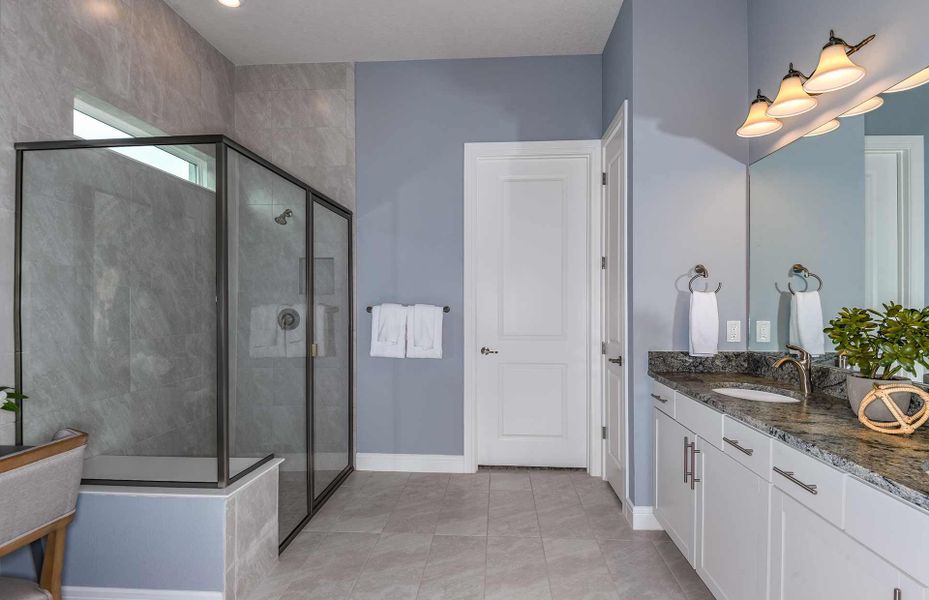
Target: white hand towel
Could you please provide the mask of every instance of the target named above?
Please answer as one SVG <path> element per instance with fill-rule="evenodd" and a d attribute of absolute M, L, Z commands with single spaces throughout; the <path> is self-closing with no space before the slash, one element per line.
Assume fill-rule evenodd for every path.
<path fill-rule="evenodd" d="M 283 334 L 277 323 L 278 305 L 260 305 L 251 307 L 249 327 L 249 355 L 253 358 L 280 357 L 285 356 L 285 342 Z"/>
<path fill-rule="evenodd" d="M 824 329 L 822 308 L 820 295 L 818 291 L 797 292 L 792 295 L 791 299 L 789 323 L 789 335 L 790 343 L 801 347 L 814 356 L 822 356 L 825 351 Z"/>
<path fill-rule="evenodd" d="M 691 293 L 689 316 L 689 350 L 691 356 L 715 356 L 718 352 L 719 328 L 719 319 L 716 294 L 712 292 L 696 291 Z"/>
<path fill-rule="evenodd" d="M 442 307 L 430 305 L 418 304 L 412 308 L 407 324 L 407 349 L 406 354 L 407 358 L 422 358 L 441 359 L 443 355 L 442 342 L 442 332 L 444 312 Z"/>
<path fill-rule="evenodd" d="M 377 319 L 378 327 L 374 332 L 376 335 L 375 339 L 381 343 L 398 344 L 403 336 L 406 334 L 406 324 L 408 308 L 399 304 L 392 304 L 388 303 L 379 305 L 379 319 Z"/>
<path fill-rule="evenodd" d="M 306 317 L 306 306 L 302 304 L 295 304 L 297 305 L 282 306 L 281 309 L 288 308 L 293 309 L 298 313 L 299 321 L 297 325 L 294 329 L 284 331 L 285 344 L 287 357 L 305 357 L 307 352 L 306 339 L 306 328 L 307 324 Z"/>
<path fill-rule="evenodd" d="M 406 350 L 406 329 L 408 308 L 401 305 L 389 304 L 373 306 L 371 323 L 372 321 L 370 357 L 404 358 Z"/>

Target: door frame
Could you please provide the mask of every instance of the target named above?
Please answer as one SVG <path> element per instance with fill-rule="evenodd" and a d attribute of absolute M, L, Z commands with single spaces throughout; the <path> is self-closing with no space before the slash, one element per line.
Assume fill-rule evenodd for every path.
<path fill-rule="evenodd" d="M 622 135 L 623 159 L 621 165 L 622 172 L 621 185 L 619 196 L 620 210 L 623 216 L 623 227 L 622 236 L 623 258 L 620 270 L 620 277 L 624 280 L 621 319 L 624 324 L 622 346 L 623 366 L 624 372 L 622 390 L 621 410 L 623 424 L 622 437 L 625 498 L 621 499 L 625 506 L 630 505 L 630 452 L 631 446 L 629 416 L 630 387 L 631 373 L 630 364 L 629 279 L 629 231 L 630 226 L 628 202 L 629 178 L 628 167 L 629 161 L 628 100 L 624 100 L 603 136 L 601 143 L 601 166 L 606 167 L 606 146 L 618 135 Z M 600 383 L 602 403 L 606 403 L 607 397 L 605 392 L 607 374 L 604 367 Z M 606 205 L 607 185 L 601 185 L 601 211 L 605 213 Z M 605 464 L 607 448 L 607 440 L 601 440 L 601 464 Z M 606 307 L 605 299 L 606 287 L 601 282 L 601 307 Z M 605 254 L 606 235 L 605 230 L 601 232 L 602 247 Z M 606 470 L 602 469 L 601 477 L 606 480 Z M 606 331 L 601 329 L 601 339 L 605 339 Z M 607 357 L 601 355 L 600 360 L 602 366 Z M 601 270 L 601 281 L 605 280 L 605 273 Z M 605 219 L 601 218 L 604 229 L 607 225 Z M 605 406 L 601 410 L 602 415 L 606 415 Z"/>
<path fill-rule="evenodd" d="M 476 272 L 477 204 L 476 168 L 478 161 L 490 159 L 542 157 L 585 157 L 588 162 L 588 242 L 587 373 L 588 405 L 587 452 L 587 469 L 589 474 L 600 477 L 602 470 L 602 444 L 600 429 L 602 425 L 602 380 L 601 331 L 602 271 L 600 261 L 602 250 L 602 204 L 601 179 L 602 155 L 601 140 L 570 140 L 564 141 L 464 143 L 464 180 L 463 197 L 464 219 L 464 277 L 463 320 L 464 346 L 463 447 L 465 472 L 477 472 L 477 399 L 476 394 L 477 360 L 475 276 Z"/>

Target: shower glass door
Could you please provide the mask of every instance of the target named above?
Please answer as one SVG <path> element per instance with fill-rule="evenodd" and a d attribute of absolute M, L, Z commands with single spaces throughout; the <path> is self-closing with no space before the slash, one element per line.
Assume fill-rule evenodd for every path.
<path fill-rule="evenodd" d="M 350 467 L 352 446 L 351 427 L 352 400 L 351 395 L 352 362 L 351 333 L 351 223 L 349 214 L 321 199 L 314 197 L 313 210 L 313 305 L 314 327 L 313 400 L 313 480 L 314 500 L 321 500 L 331 492 L 334 482 Z"/>
<path fill-rule="evenodd" d="M 312 314 L 307 314 L 307 193 L 305 189 L 239 152 L 229 148 L 227 156 L 228 209 L 230 360 L 229 368 L 230 477 L 269 454 L 285 459 L 280 468 L 279 491 L 279 541 L 284 541 L 309 515 L 307 391 L 308 332 L 312 331 Z"/>

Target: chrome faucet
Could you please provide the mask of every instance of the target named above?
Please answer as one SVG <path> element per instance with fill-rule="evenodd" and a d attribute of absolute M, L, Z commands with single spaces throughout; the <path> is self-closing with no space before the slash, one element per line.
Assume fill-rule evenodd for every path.
<path fill-rule="evenodd" d="M 787 363 L 792 364 L 797 370 L 801 389 L 804 395 L 808 397 L 812 394 L 812 359 L 811 354 L 800 347 L 787 344 L 788 351 L 795 351 L 798 355 L 798 359 L 790 354 L 780 358 L 774 363 L 773 368 L 778 369 Z"/>

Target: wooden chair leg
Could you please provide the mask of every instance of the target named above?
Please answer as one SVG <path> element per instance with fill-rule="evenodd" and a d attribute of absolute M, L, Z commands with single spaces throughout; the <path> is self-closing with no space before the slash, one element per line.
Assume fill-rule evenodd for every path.
<path fill-rule="evenodd" d="M 61 581 L 63 568 L 66 526 L 64 525 L 49 533 L 47 540 L 39 585 L 51 594 L 54 600 L 61 600 Z"/>

